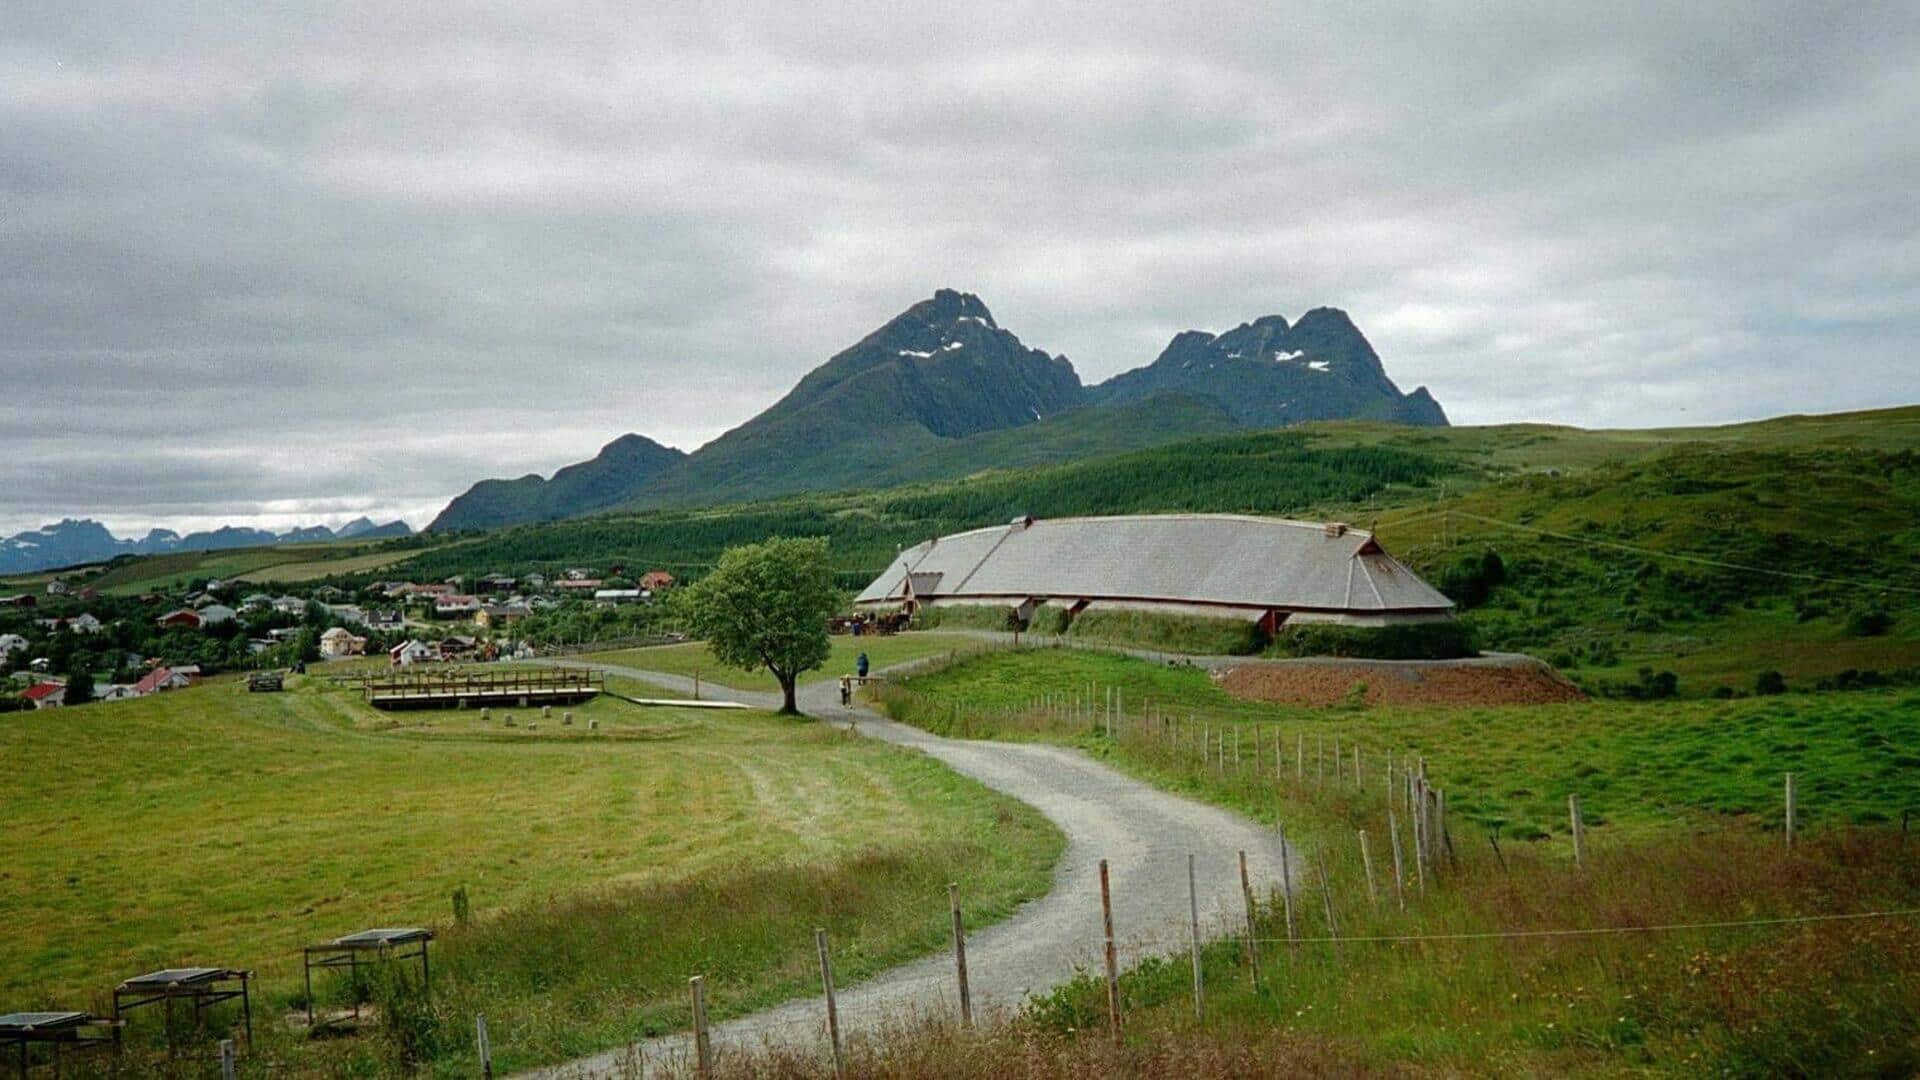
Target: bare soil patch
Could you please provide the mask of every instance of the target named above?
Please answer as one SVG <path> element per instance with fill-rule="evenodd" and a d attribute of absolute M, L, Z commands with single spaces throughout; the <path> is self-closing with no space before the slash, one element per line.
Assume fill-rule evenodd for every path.
<path fill-rule="evenodd" d="M 1306 706 L 1324 706 L 1348 702 L 1356 692 L 1367 705 L 1444 705 L 1475 706 L 1554 703 L 1584 700 L 1586 696 L 1567 678 L 1537 658 L 1511 654 L 1497 654 L 1468 659 L 1435 661 L 1400 661 L 1315 658 L 1245 662 L 1214 672 L 1214 679 L 1226 691 L 1241 698 Z"/>

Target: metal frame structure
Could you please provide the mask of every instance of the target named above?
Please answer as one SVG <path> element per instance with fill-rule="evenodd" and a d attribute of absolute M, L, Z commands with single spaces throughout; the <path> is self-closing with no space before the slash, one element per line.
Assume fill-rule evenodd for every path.
<path fill-rule="evenodd" d="M 29 1075 L 31 1043 L 50 1044 L 55 1076 L 59 1073 L 60 1048 L 64 1045 L 87 1049 L 111 1046 L 118 1050 L 123 1021 L 95 1016 L 85 1012 L 23 1012 L 0 1015 L 0 1043 L 11 1042 L 17 1044 L 19 1076 L 24 1080 Z"/>
<path fill-rule="evenodd" d="M 196 1026 L 204 1026 L 206 1010 L 220 1003 L 238 999 L 241 1003 L 248 1047 L 252 1046 L 250 983 L 253 973 L 247 970 L 207 967 L 161 969 L 124 980 L 113 991 L 113 1018 L 120 1022 L 126 1011 L 161 1003 L 167 1016 L 166 1030 L 169 1047 L 173 1045 L 172 1017 L 175 1000 L 185 999 L 191 1002 Z"/>
<path fill-rule="evenodd" d="M 388 963 L 418 958 L 420 962 L 423 994 L 430 997 L 430 975 L 428 945 L 435 935 L 429 929 L 416 928 L 375 928 L 344 936 L 323 944 L 303 947 L 303 960 L 307 1017 L 309 1029 L 314 1027 L 315 1021 L 312 973 L 314 969 L 347 968 L 351 976 L 357 976 L 362 954 L 370 952 L 377 954 L 369 963 Z M 359 1019 L 360 996 L 356 988 L 353 1017 Z M 416 943 L 419 949 L 411 952 L 394 952 Z"/>

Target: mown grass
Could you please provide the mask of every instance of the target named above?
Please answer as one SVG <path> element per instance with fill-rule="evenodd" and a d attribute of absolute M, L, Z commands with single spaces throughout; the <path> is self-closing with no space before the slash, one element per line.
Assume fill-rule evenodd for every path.
<path fill-rule="evenodd" d="M 1302 857 L 1291 911 L 1301 944 L 1288 945 L 1286 906 L 1270 882 L 1256 882 L 1264 986 L 1256 992 L 1240 940 L 1207 949 L 1208 1020 L 1194 1022 L 1187 959 L 1171 945 L 1124 979 L 1129 1036 L 1119 1049 L 1106 1046 L 1104 986 L 1091 978 L 1040 1001 L 1011 1029 L 982 1036 L 966 1067 L 937 1075 L 984 1075 L 1037 1046 L 1061 1073 L 1086 1075 L 1182 1045 L 1199 1075 L 1235 1075 L 1242 1045 L 1305 1047 L 1293 1071 L 1529 1075 L 1577 1073 L 1910 1074 L 1920 1063 L 1920 920 L 1901 918 L 1591 936 L 1435 939 L 1431 935 L 1731 922 L 1920 907 L 1920 867 L 1897 820 L 1913 796 L 1920 762 L 1909 755 L 1920 698 L 1904 693 L 1836 693 L 1739 702 L 1616 703 L 1491 710 L 1297 710 L 1237 701 L 1214 689 L 1204 672 L 1103 654 L 1031 649 L 970 658 L 879 691 L 894 716 L 961 735 L 1046 739 L 1079 746 L 1155 783 L 1280 824 Z M 1386 748 L 1427 756 L 1431 780 L 1447 792 L 1450 853 L 1416 877 L 1407 807 L 1396 784 L 1390 831 Z M 923 1031 L 865 1051 L 873 1063 L 916 1062 L 953 1034 Z M 1801 835 L 1790 852 L 1779 835 L 1780 773 L 1792 767 L 1801 777 Z M 1574 866 L 1563 823 L 1569 791 L 1580 792 L 1588 823 L 1585 866 Z M 1123 696 L 1129 717 L 1109 739 L 1103 720 L 1108 686 Z M 1356 834 L 1369 833 L 1374 875 L 1371 895 Z M 1393 888 L 1395 831 L 1408 869 L 1400 893 Z M 1343 769 L 1318 765 L 1340 738 Z M 1351 771 L 1355 741 L 1364 747 L 1360 782 Z M 1262 732 L 1263 758 L 1254 765 L 1251 732 Z"/>
<path fill-rule="evenodd" d="M 305 679 L 285 694 L 251 695 L 233 681 L 112 705 L 9 716 L 0 731 L 10 782 L 0 790 L 0 831 L 15 839 L 0 878 L 0 1002 L 99 1008 L 103 991 L 125 976 L 164 966 L 207 962 L 259 971 L 254 1070 L 383 1075 L 419 1067 L 444 1075 L 471 1075 L 471 1015 L 488 1014 L 499 1069 L 523 1068 L 614 1045 L 677 1025 L 689 974 L 707 973 L 718 1014 L 742 1011 L 803 991 L 812 975 L 812 927 L 834 931 L 837 963 L 853 978 L 936 948 L 946 930 L 945 882 L 963 881 L 972 915 L 989 922 L 1046 888 L 1061 839 L 1037 814 L 919 757 L 815 725 L 751 713 L 641 708 L 605 697 L 576 711 L 603 718 L 600 733 L 487 729 L 474 714 L 398 714 L 400 729 L 358 705 L 358 694 Z M 300 1004 L 299 946 L 371 925 L 436 926 L 433 1007 L 361 1039 L 307 1041 L 281 1021 Z M 144 1019 L 130 1034 L 132 1073 L 158 1071 L 155 1028 Z M 453 927 L 449 897 L 458 888 L 471 897 L 472 923 Z M 323 982 L 323 1005 L 344 991 Z"/>
<path fill-rule="evenodd" d="M 915 632 L 895 635 L 854 637 L 842 634 L 831 638 L 832 654 L 822 667 L 802 674 L 799 681 L 802 686 L 852 675 L 857 655 L 866 652 L 872 670 L 981 647 L 978 641 L 959 635 Z M 778 683 L 764 668 L 749 672 L 723 665 L 701 641 L 681 644 L 585 654 L 571 659 L 617 665 L 692 678 L 697 672 L 704 681 L 737 689 L 772 692 L 778 690 Z"/>

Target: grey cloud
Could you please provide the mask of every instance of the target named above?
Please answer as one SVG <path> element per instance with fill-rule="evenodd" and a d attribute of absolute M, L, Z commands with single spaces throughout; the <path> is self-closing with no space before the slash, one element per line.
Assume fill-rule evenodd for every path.
<path fill-rule="evenodd" d="M 975 5 L 916 11 L 732 3 L 661 15 L 618 4 L 280 5 L 221 11 L 74 2 L 15 5 L 0 56 L 0 437 L 25 450 L 0 467 L 0 529 L 77 511 L 142 525 L 432 507 L 479 477 L 551 470 L 632 429 L 690 448 L 748 417 L 820 360 L 939 285 L 979 291 L 1005 325 L 1096 378 L 1148 361 L 1174 332 L 1333 303 L 1351 310 L 1403 385 L 1428 384 L 1458 422 L 1542 419 L 1585 424 L 1687 423 L 1910 401 L 1920 294 L 1920 145 L 1903 131 L 1920 102 L 1920 38 L 1912 5 L 1604 6 L 1362 5 L 1280 12 L 1268 5 Z"/>

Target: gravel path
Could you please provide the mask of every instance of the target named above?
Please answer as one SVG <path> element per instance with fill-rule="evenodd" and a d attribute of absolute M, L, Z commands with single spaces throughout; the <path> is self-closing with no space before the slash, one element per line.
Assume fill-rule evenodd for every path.
<path fill-rule="evenodd" d="M 892 721 L 861 707 L 841 707 L 836 682 L 801 687 L 800 707 L 818 720 L 855 725 L 861 734 L 927 753 L 969 777 L 1035 807 L 1064 832 L 1069 844 L 1055 871 L 1052 890 L 999 923 L 970 933 L 967 944 L 969 979 L 976 1015 L 1001 1013 L 1078 975 L 1102 969 L 1098 862 L 1108 859 L 1120 963 L 1185 949 L 1188 936 L 1187 855 L 1195 855 L 1202 934 L 1218 938 L 1243 918 L 1236 854 L 1244 849 L 1257 894 L 1278 888 L 1281 848 L 1275 834 L 1234 814 L 1158 790 L 1072 750 L 1043 745 L 948 739 Z M 941 952 L 836 990 L 843 1037 L 852 1040 L 913 1015 L 953 1015 L 958 1009 L 951 953 Z M 710 1030 L 716 1055 L 771 1045 L 798 1052 L 826 1054 L 824 1003 L 807 998 L 714 1025 Z M 633 1076 L 690 1065 L 690 1035 L 678 1033 L 543 1071 L 545 1077 Z M 691 679 L 596 663 L 594 669 L 690 692 Z M 770 708 L 778 707 L 777 695 L 735 691 L 706 683 L 701 693 Z"/>

